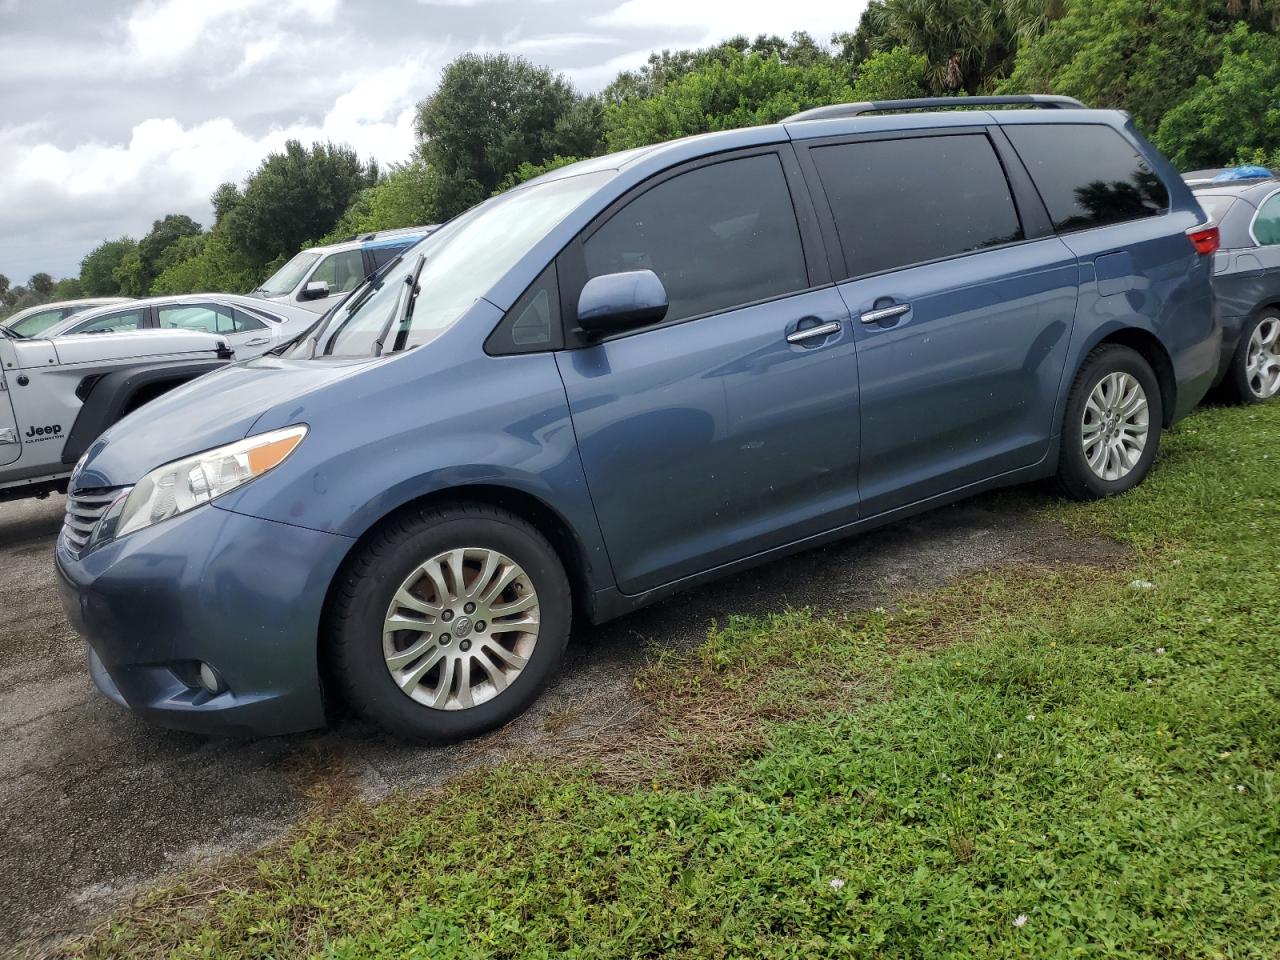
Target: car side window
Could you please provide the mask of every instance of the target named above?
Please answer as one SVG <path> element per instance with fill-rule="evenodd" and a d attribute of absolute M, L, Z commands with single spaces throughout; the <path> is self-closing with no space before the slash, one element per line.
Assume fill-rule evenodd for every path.
<path fill-rule="evenodd" d="M 492 355 L 502 355 L 535 352 L 562 347 L 559 288 L 554 260 L 520 297 L 486 341 L 485 350 Z"/>
<path fill-rule="evenodd" d="M 1161 215 L 1170 208 L 1167 188 L 1137 149 L 1115 130 L 1105 125 L 1069 124 L 1009 124 L 1003 128 L 1032 177 L 1058 232 L 1068 232 Z"/>
<path fill-rule="evenodd" d="M 987 135 L 980 133 L 863 141 L 812 148 L 811 155 L 827 196 L 846 261 L 848 276 L 855 277 L 980 250 L 1021 240 L 1024 236 L 1004 170 Z"/>
<path fill-rule="evenodd" d="M 1263 246 L 1280 245 L 1280 192 L 1271 196 L 1261 205 L 1255 218 L 1252 227 L 1254 238 L 1258 244 Z"/>
<path fill-rule="evenodd" d="M 327 282 L 331 292 L 347 293 L 355 288 L 365 276 L 363 255 L 360 249 L 332 254 L 323 260 L 309 278 L 308 282 Z"/>
<path fill-rule="evenodd" d="M 240 333 L 264 329 L 267 325 L 260 320 L 238 309 L 232 309 L 232 332 Z"/>
<path fill-rule="evenodd" d="M 140 309 L 131 309 L 112 313 L 98 318 L 83 326 L 77 328 L 73 331 L 78 334 L 85 333 L 119 332 L 137 330 L 144 322 L 144 311 Z"/>
<path fill-rule="evenodd" d="M 402 245 L 372 247 L 368 248 L 368 252 L 371 258 L 375 270 L 380 268 L 400 254 L 412 244 L 407 243 Z"/>
<path fill-rule="evenodd" d="M 219 304 L 175 304 L 157 308 L 158 324 L 163 329 L 178 329 L 220 334 L 227 334 L 237 332 L 230 308 Z"/>
<path fill-rule="evenodd" d="M 805 289 L 809 284 L 798 224 L 781 162 L 774 153 L 719 162 L 681 173 L 654 186 L 625 205 L 583 243 L 587 277 L 641 269 L 652 269 L 664 283 L 669 300 L 667 323 L 716 312 Z"/>

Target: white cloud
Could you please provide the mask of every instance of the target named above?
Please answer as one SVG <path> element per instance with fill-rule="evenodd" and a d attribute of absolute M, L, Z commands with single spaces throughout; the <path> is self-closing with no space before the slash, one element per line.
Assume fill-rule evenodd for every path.
<path fill-rule="evenodd" d="M 712 0 L 708 2 L 690 2 L 686 0 L 626 0 L 609 12 L 592 17 L 589 22 L 602 27 L 667 27 L 689 35 L 693 44 L 709 44 L 736 34 L 776 33 L 785 36 L 797 30 L 805 30 L 820 41 L 827 41 L 832 33 L 853 30 L 868 0 L 855 0 L 849 3 L 833 3 L 828 0 L 791 0 L 782 4 L 776 0 Z"/>
<path fill-rule="evenodd" d="M 214 34 L 215 28 L 226 28 L 226 33 L 238 38 L 254 34 L 244 29 L 252 22 L 256 34 L 266 23 L 284 29 L 299 16 L 305 16 L 310 25 L 331 22 L 336 14 L 339 0 L 153 0 L 136 8 L 125 20 L 124 27 L 137 56 L 156 68 L 183 61 L 200 46 L 213 50 L 222 38 Z"/>

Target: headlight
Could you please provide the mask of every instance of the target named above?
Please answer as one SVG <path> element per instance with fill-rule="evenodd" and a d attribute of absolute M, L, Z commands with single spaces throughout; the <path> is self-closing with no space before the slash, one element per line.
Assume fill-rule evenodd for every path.
<path fill-rule="evenodd" d="M 287 458 L 307 434 L 309 428 L 299 425 L 266 433 L 164 465 L 141 479 L 126 496 L 121 497 L 109 507 L 93 534 L 92 541 L 99 542 L 133 532 L 185 512 L 210 501 L 268 472 Z"/>

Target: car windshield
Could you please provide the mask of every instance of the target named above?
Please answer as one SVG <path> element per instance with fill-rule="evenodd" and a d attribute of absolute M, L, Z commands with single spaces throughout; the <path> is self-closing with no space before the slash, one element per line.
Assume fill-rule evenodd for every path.
<path fill-rule="evenodd" d="M 9 325 L 9 329 L 19 337 L 26 338 L 36 337 L 60 322 L 66 315 L 66 311 L 55 308 L 31 314 Z"/>
<path fill-rule="evenodd" d="M 491 288 L 533 245 L 616 172 L 611 170 L 561 179 L 510 191 L 469 210 L 403 254 L 382 277 L 353 292 L 346 304 L 334 312 L 321 331 L 298 345 L 298 356 L 361 356 L 412 349 L 438 336 Z M 418 278 L 415 295 L 409 295 L 414 275 Z"/>
<path fill-rule="evenodd" d="M 319 258 L 320 254 L 304 250 L 289 261 L 253 292 L 267 296 L 278 296 L 290 294 Z"/>

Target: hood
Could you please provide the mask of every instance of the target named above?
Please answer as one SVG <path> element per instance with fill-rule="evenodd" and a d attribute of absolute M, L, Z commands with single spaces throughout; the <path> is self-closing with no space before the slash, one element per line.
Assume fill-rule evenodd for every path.
<path fill-rule="evenodd" d="M 91 445 L 71 482 L 74 489 L 132 485 L 147 473 L 168 462 L 242 439 L 250 434 L 255 423 L 270 410 L 350 376 L 375 361 L 371 358 L 316 361 L 288 360 L 275 357 L 265 357 L 225 367 L 168 392 L 116 423 Z"/>

